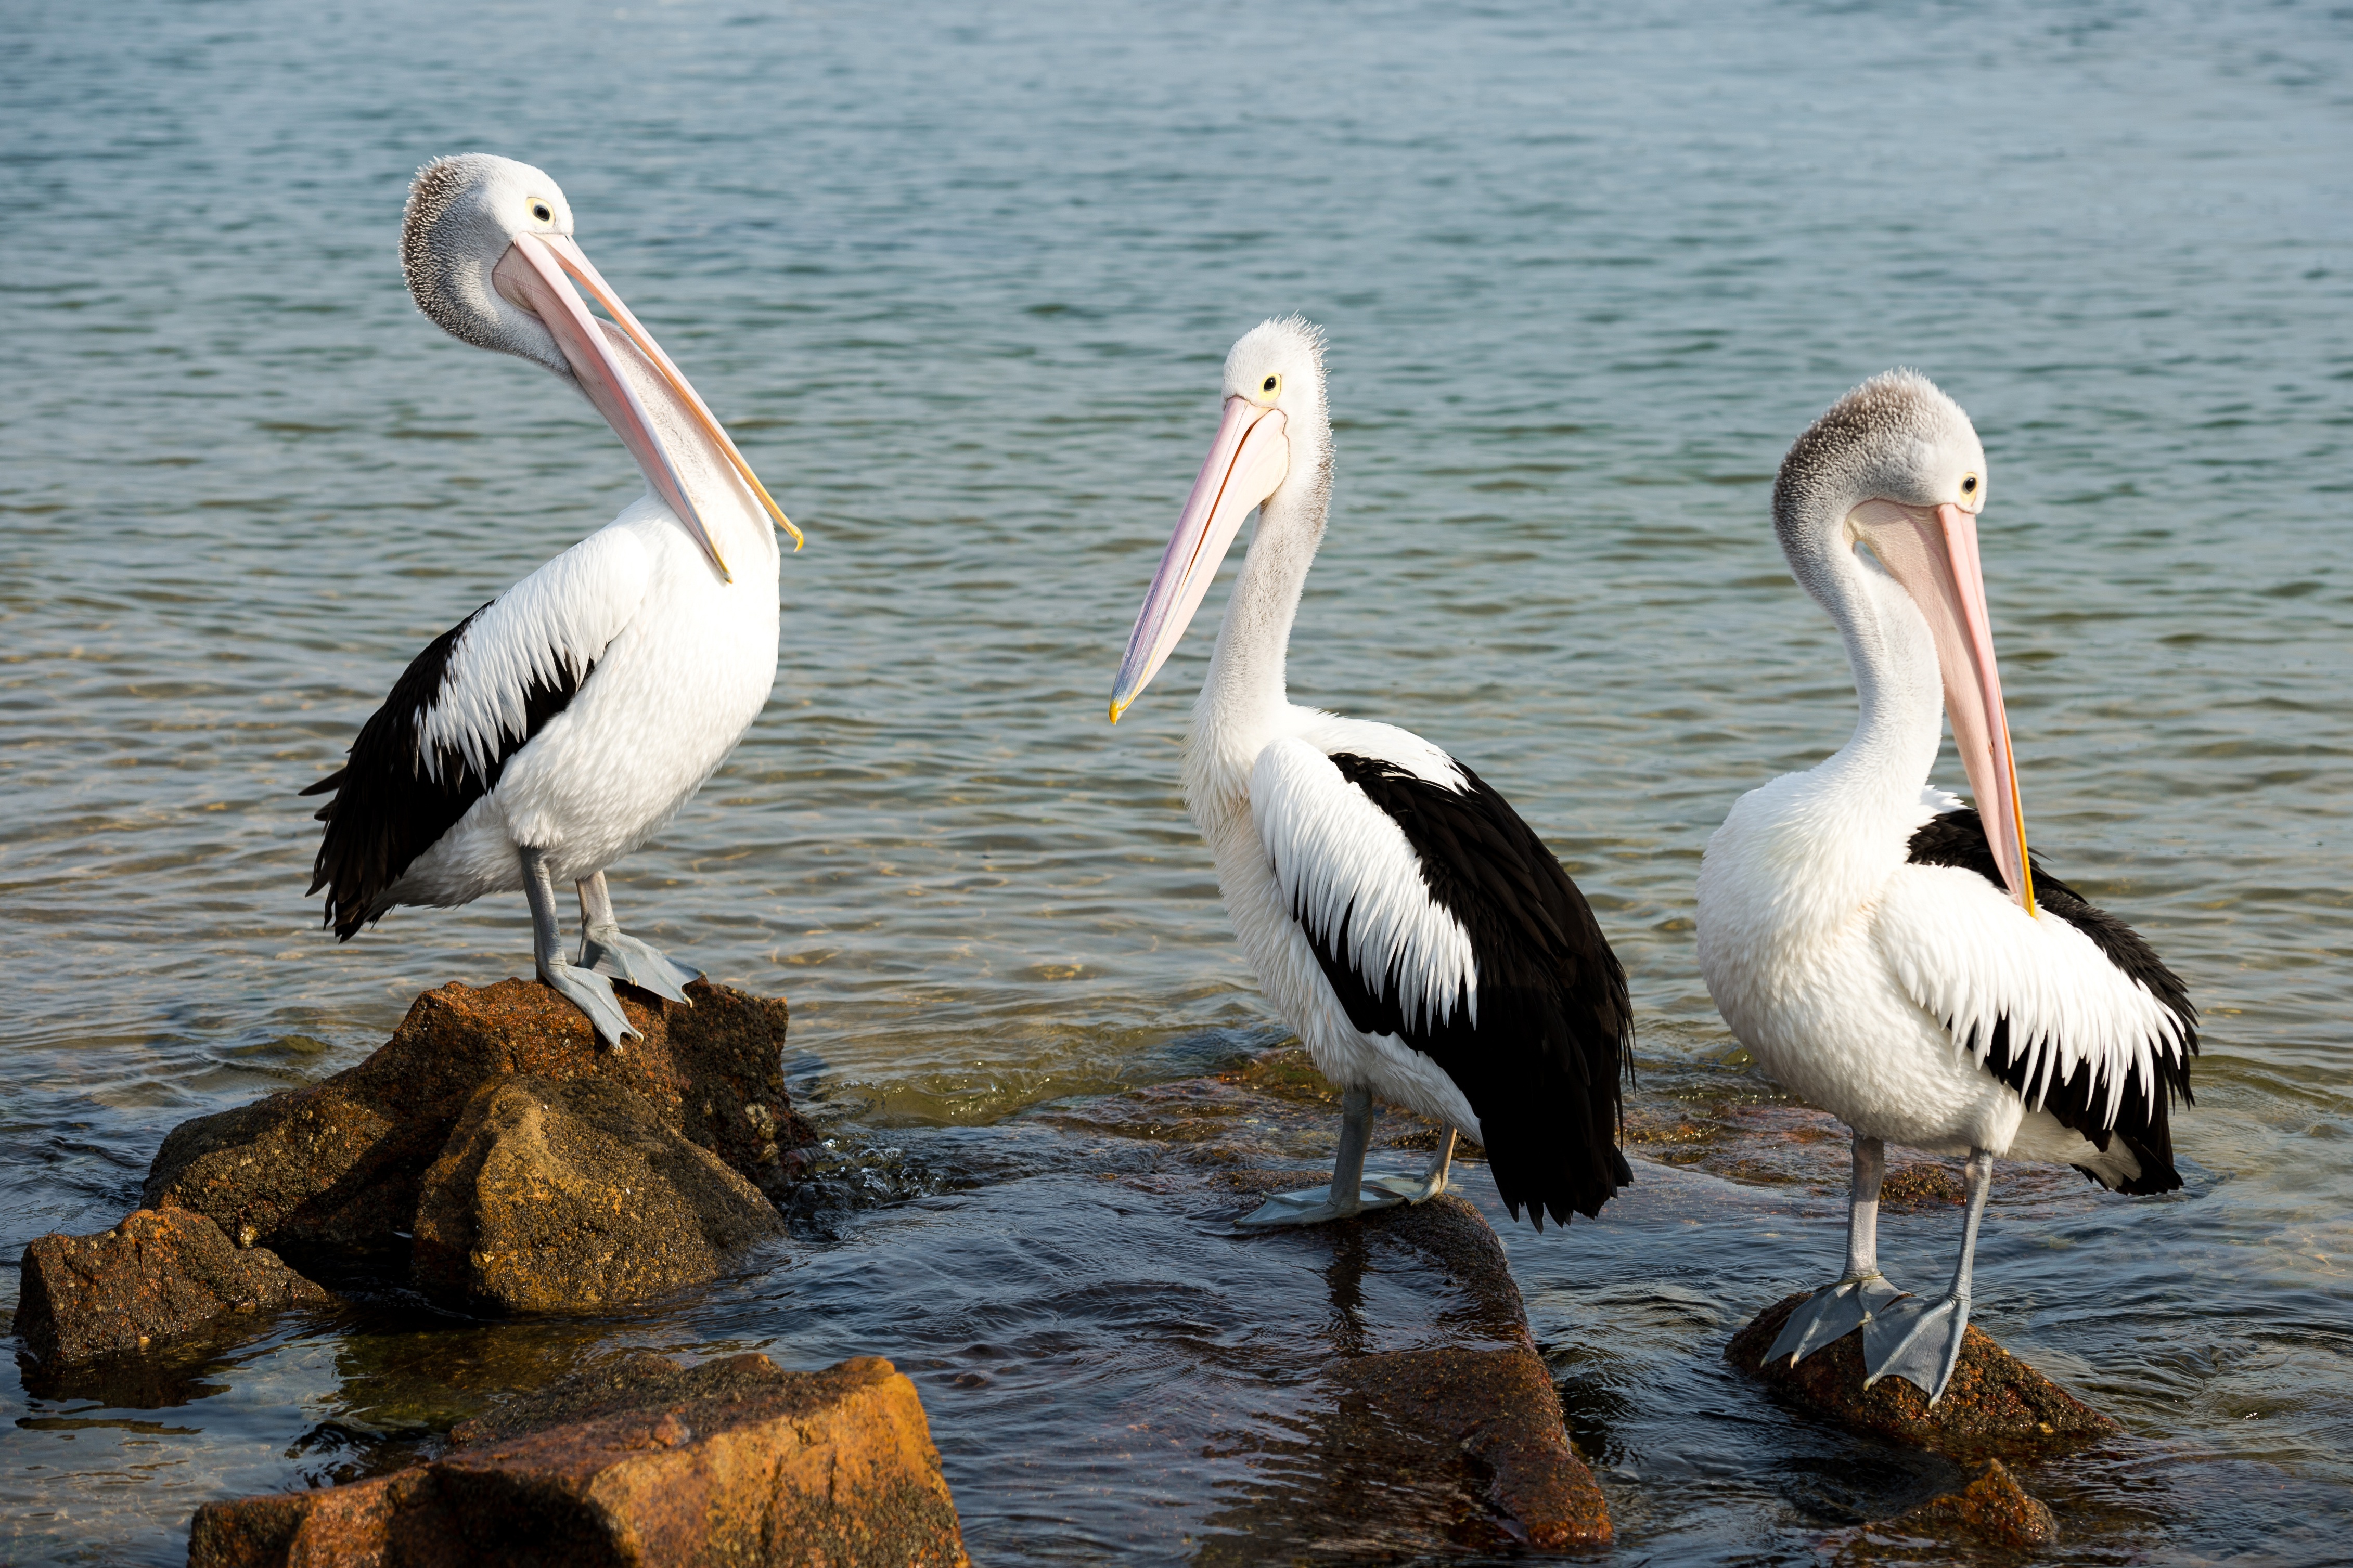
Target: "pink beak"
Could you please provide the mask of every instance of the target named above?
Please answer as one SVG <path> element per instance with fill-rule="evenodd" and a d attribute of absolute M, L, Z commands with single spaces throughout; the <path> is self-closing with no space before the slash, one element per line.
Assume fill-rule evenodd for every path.
<path fill-rule="evenodd" d="M 568 236 L 525 234 L 517 236 L 491 275 L 494 285 L 508 300 L 533 312 L 549 329 L 585 393 L 628 447 L 659 496 L 670 507 L 725 581 L 733 578 L 621 360 L 632 348 L 644 361 L 644 378 L 670 405 L 673 424 L 700 429 L 799 548 L 803 537 L 781 511 L 730 438 L 673 363 Z M 611 329 L 595 319 L 565 275 L 579 282 L 614 317 Z"/>
<path fill-rule="evenodd" d="M 1237 394 L 1227 400 L 1223 418 L 1136 619 L 1110 704 L 1110 720 L 1115 724 L 1180 641 L 1244 520 L 1280 487 L 1288 472 L 1289 452 L 1284 415 Z"/>
<path fill-rule="evenodd" d="M 1935 637 L 1949 721 L 1994 857 L 2012 898 L 2031 915 L 2036 911 L 2012 748 L 1990 632 L 1975 515 L 1949 502 L 1928 510 L 1873 500 L 1853 513 L 1881 561 L 1909 594 L 1927 619 Z"/>

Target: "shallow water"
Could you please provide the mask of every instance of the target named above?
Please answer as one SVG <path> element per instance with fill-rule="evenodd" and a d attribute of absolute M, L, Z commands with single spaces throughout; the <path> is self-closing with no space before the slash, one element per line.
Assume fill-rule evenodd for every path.
<path fill-rule="evenodd" d="M 1897 361 L 1926 367 L 1973 413 L 1993 462 L 1985 559 L 2034 842 L 2057 872 L 2139 925 L 2187 978 L 2208 1022 L 2183 1197 L 1991 1222 L 1979 1321 L 2122 1418 L 2151 1448 L 2147 1523 L 2116 1550 L 2152 1559 L 2316 1560 L 2314 1508 L 2353 1480 L 2353 1100 L 2345 1085 L 2353 595 L 2340 564 L 2353 384 L 2353 22 L 2320 5 L 1994 7 L 1093 6 L 306 6 L 219 3 L 27 9 L 1 63 L 0 268 L 15 372 L 0 423 L 0 936 L 13 954 L 13 1025 L 0 1065 L 0 1250 L 117 1218 L 169 1124 L 356 1060 L 426 984 L 508 974 L 528 962 L 521 900 L 410 912 L 338 949 L 301 899 L 316 828 L 293 792 L 328 770 L 404 661 L 436 632 L 618 509 L 638 488 L 616 442 L 542 374 L 445 340 L 407 306 L 391 245 L 406 174 L 431 154 L 480 145 L 541 163 L 565 184 L 589 252 L 694 378 L 811 542 L 785 566 L 786 659 L 769 714 L 682 819 L 616 877 L 623 916 L 727 981 L 792 998 L 796 1081 L 846 1133 L 921 1152 L 921 1177 L 1029 1214 L 1029 1108 L 1169 1077 L 1279 1032 L 1232 945 L 1172 772 L 1211 616 L 1115 732 L 1102 708 L 1137 601 L 1213 425 L 1217 363 L 1239 331 L 1294 308 L 1328 325 L 1340 467 L 1336 514 L 1294 637 L 1294 694 L 1427 732 L 1507 792 L 1579 878 L 1634 976 L 1646 1061 L 1711 1063 L 1728 1047 L 1691 962 L 1690 885 L 1704 839 L 1738 792 L 1842 739 L 1852 699 L 1829 626 L 1786 578 L 1764 520 L 1769 472 L 1790 437 L 1846 384 Z M 1725 1428 L 1788 1420 L 1719 1374 L 1714 1354 L 1737 1320 L 1835 1260 L 1830 1206 L 1781 1239 L 1724 1188 L 1694 1224 L 1664 1178 L 1596 1227 L 1511 1238 L 1523 1285 L 1619 1511 L 1622 1555 L 1664 1562 L 1798 1553 L 1848 1505 L 1765 1483 Z M 191 1500 L 331 1472 L 296 1436 L 354 1408 L 397 1334 L 355 1324 L 267 1341 L 164 1409 L 52 1406 L 1 1373 L 0 1505 L 13 1557 L 171 1560 Z M 861 1237 L 946 1219 L 935 1195 L 819 1230 L 786 1273 L 824 1312 L 758 1292 L 655 1326 L 499 1330 L 500 1356 L 730 1336 L 806 1363 L 900 1331 L 889 1294 L 856 1289 Z M 1075 1483 L 1028 1511 L 965 1508 L 989 1561 L 1088 1555 Z M 1012 1431 L 925 1391 L 957 1485 Z M 1154 1550 L 1170 1557 L 1219 1504 L 1171 1480 Z M 981 1262 L 959 1288 L 1021 1293 Z"/>

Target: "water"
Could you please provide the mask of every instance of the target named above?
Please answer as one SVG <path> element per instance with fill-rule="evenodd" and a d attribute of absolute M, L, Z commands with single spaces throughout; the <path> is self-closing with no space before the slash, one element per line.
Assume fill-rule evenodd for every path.
<path fill-rule="evenodd" d="M 2312 1510 L 2353 1479 L 2353 1104 L 2345 1079 L 2352 594 L 2341 564 L 2353 374 L 2353 21 L 2323 6 L 1237 6 L 304 5 L 220 1 L 12 11 L 0 233 L 13 395 L 0 408 L 0 937 L 12 955 L 9 1048 L 0 1059 L 0 1247 L 112 1222 L 169 1124 L 356 1060 L 426 984 L 512 973 L 528 952 L 520 900 L 394 917 L 338 949 L 301 899 L 316 828 L 293 792 L 328 770 L 405 659 L 444 626 L 619 509 L 638 486 L 610 435 L 537 372 L 443 339 L 406 304 L 392 246 L 406 177 L 432 154 L 480 146 L 540 163 L 565 184 L 589 253 L 694 378 L 811 542 L 786 565 L 786 660 L 770 712 L 680 823 L 616 876 L 623 918 L 729 981 L 793 999 L 796 1084 L 840 1124 L 1008 1182 L 1033 1106 L 1199 1070 L 1213 1043 L 1279 1037 L 1233 945 L 1174 784 L 1174 752 L 1216 609 L 1115 732 L 1102 710 L 1128 625 L 1210 430 L 1224 349 L 1262 316 L 1300 309 L 1331 329 L 1338 507 L 1293 639 L 1296 696 L 1422 730 L 1506 790 L 1579 878 L 1633 975 L 1647 1062 L 1710 1064 L 1728 1048 L 1691 960 L 1691 883 L 1703 843 L 1737 792 L 1838 743 L 1852 700 L 1829 626 L 1788 582 L 1764 521 L 1769 472 L 1791 436 L 1847 384 L 1898 361 L 1926 367 L 1973 413 L 1993 463 L 1985 559 L 2034 844 L 2061 876 L 2137 922 L 2189 980 L 2208 1023 L 2186 1202 L 2090 1204 L 1992 1244 L 1979 1319 L 2125 1420 L 2168 1468 L 2173 1504 L 2113 1539 L 2156 1560 L 2322 1557 Z M 1514 1241 L 1521 1279 L 1638 1561 L 1804 1553 L 1802 1524 L 1839 1511 L 1721 1471 L 1782 1419 L 1714 1367 L 1738 1316 L 1816 1271 L 1723 1190 L 1694 1225 L 1664 1186 L 1601 1229 Z M 16 1556 L 170 1561 L 191 1499 L 325 1473 L 264 1418 L 286 1398 L 350 1412 L 385 1337 L 355 1328 L 269 1341 L 165 1409 L 32 1406 L 9 1373 L 0 1492 Z M 788 1311 L 710 1308 L 649 1342 L 749 1334 L 804 1363 L 832 1345 Z M 1080 1527 L 982 1506 L 974 1545 L 993 1562 L 1086 1553 Z M 995 1430 L 928 1390 L 955 1484 L 974 1493 Z M 1170 1556 L 1214 1505 L 1176 1486 L 1155 1550 Z M 868 1232 L 853 1224 L 794 1267 L 839 1279 Z M 559 1360 L 572 1330 L 493 1335 Z"/>

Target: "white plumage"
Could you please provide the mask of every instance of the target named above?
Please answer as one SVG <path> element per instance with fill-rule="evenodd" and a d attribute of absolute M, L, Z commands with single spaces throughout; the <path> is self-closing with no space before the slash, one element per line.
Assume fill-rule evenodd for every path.
<path fill-rule="evenodd" d="M 1319 336 L 1297 320 L 1266 323 L 1238 342 L 1225 367 L 1225 418 L 1139 616 L 1112 703 L 1115 720 L 1175 647 L 1245 518 L 1261 513 L 1193 718 L 1182 764 L 1187 803 L 1212 853 L 1229 916 L 1271 1002 L 1293 1026 L 1322 1074 L 1345 1091 L 1341 1152 L 1331 1187 L 1277 1198 L 1252 1223 L 1306 1223 L 1442 1190 L 1451 1131 L 1423 1180 L 1360 1180 L 1374 1095 L 1406 1106 L 1482 1142 L 1507 1205 L 1565 1222 L 1573 1211 L 1591 1215 L 1630 1175 L 1614 1144 L 1620 1064 L 1631 1037 L 1623 975 L 1582 898 L 1535 836 L 1500 796 L 1440 748 L 1399 728 L 1335 716 L 1290 702 L 1283 678 L 1286 643 L 1327 512 L 1331 456 Z"/>
<path fill-rule="evenodd" d="M 1792 447 L 1775 489 L 1777 531 L 1795 574 L 1842 630 L 1862 710 L 1849 743 L 1815 769 L 1782 776 L 1742 797 L 1708 844 L 1697 888 L 1697 956 L 1719 1011 L 1769 1078 L 1848 1123 L 1856 1136 L 1856 1178 L 1846 1276 L 1794 1312 L 1770 1354 L 1802 1354 L 1861 1325 L 1869 1376 L 1904 1375 L 1936 1395 L 1950 1374 L 1967 1321 L 1971 1257 L 1995 1157 L 2067 1162 L 2109 1187 L 2147 1194 L 2174 1189 L 2168 1102 L 2187 1091 L 2195 1018 L 2179 982 L 2139 937 L 2031 862 L 1978 558 L 1977 517 L 1986 495 L 1984 454 L 1965 415 L 1921 376 L 1893 372 L 1849 394 Z M 1897 1293 L 1877 1271 L 1874 1226 L 1883 1144 L 1968 1158 L 1971 1202 L 1953 1289 L 1935 1304 Z M 1947 712 L 1981 813 L 1923 782 L 1936 760 Z"/>
<path fill-rule="evenodd" d="M 404 220 L 403 260 L 413 296 L 431 320 L 465 342 L 533 359 L 583 393 L 619 435 L 647 477 L 650 493 L 439 637 L 414 660 L 355 741 L 345 766 L 305 793 L 332 792 L 311 890 L 328 889 L 327 920 L 343 941 L 398 904 L 451 906 L 520 888 L 532 904 L 538 973 L 583 1009 L 610 1044 L 633 1031 L 614 999 L 609 973 L 677 1001 L 695 974 L 617 927 L 602 873 L 670 820 L 726 757 L 765 705 L 777 666 L 779 547 L 769 520 L 789 525 L 699 396 L 573 242 L 569 205 L 543 172 L 479 153 L 436 162 L 418 174 Z M 578 884 L 585 935 L 577 965 L 562 959 L 552 887 L 559 880 Z M 607 309 L 610 321 L 590 316 L 575 282 Z"/>

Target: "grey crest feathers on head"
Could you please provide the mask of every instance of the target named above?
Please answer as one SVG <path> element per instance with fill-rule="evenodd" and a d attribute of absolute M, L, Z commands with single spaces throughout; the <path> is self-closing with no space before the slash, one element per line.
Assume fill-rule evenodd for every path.
<path fill-rule="evenodd" d="M 567 377 L 572 374 L 552 335 L 534 317 L 499 296 L 491 277 L 520 226 L 517 216 L 499 210 L 501 195 L 519 203 L 526 189 L 542 187 L 561 214 L 560 232 L 570 231 L 569 214 L 554 184 L 539 169 L 495 155 L 475 153 L 438 158 L 422 167 L 412 181 L 404 213 L 400 252 L 405 279 L 418 309 L 446 332 L 473 345 L 529 359 Z"/>
<path fill-rule="evenodd" d="M 1835 503 L 1840 515 L 1862 500 L 1881 498 L 1906 502 L 1928 498 L 1912 494 L 1925 477 L 1917 468 L 1916 455 L 1969 429 L 1968 418 L 1957 404 L 1920 372 L 1900 366 L 1872 377 L 1841 396 L 1793 443 L 1778 470 L 1772 502 L 1777 531 L 1794 561 L 1810 517 L 1822 502 Z"/>

